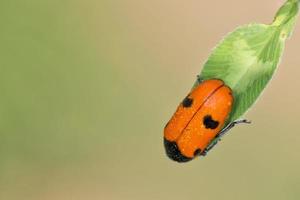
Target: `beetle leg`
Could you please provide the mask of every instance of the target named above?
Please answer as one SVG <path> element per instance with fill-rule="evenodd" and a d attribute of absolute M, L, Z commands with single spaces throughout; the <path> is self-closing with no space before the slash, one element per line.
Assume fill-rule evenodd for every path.
<path fill-rule="evenodd" d="M 239 124 L 249 124 L 252 122 L 245 119 L 242 120 L 238 120 L 233 122 L 229 124 L 221 130 L 218 134 L 204 150 L 201 154 L 201 156 L 205 156 L 208 152 L 210 150 L 217 144 L 226 133 L 236 125 Z"/>
<path fill-rule="evenodd" d="M 201 75 L 197 75 L 197 81 L 199 85 L 201 82 L 203 82 L 203 81 L 200 76 Z"/>
<path fill-rule="evenodd" d="M 197 77 L 196 81 L 193 86 L 192 89 L 196 88 L 196 87 L 202 83 L 203 81 L 200 76 L 201 75 L 197 75 Z"/>

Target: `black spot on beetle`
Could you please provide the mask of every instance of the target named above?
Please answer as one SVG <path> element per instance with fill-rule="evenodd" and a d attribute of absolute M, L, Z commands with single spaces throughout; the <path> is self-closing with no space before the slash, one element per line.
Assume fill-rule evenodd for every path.
<path fill-rule="evenodd" d="M 164 138 L 164 144 L 166 153 L 169 158 L 180 163 L 184 162 L 188 162 L 189 161 L 193 159 L 191 158 L 189 158 L 181 154 L 180 150 L 179 150 L 177 145 L 176 142 L 172 142 L 167 140 L 167 139 Z"/>
<path fill-rule="evenodd" d="M 201 149 L 197 149 L 194 153 L 194 156 L 200 156 L 201 154 Z"/>
<path fill-rule="evenodd" d="M 193 99 L 188 97 L 188 95 L 183 101 L 182 103 L 183 107 L 187 108 L 192 106 L 193 102 Z"/>
<path fill-rule="evenodd" d="M 206 129 L 216 129 L 218 127 L 219 123 L 218 121 L 213 120 L 212 116 L 210 115 L 206 115 L 203 119 L 203 124 L 205 125 Z"/>

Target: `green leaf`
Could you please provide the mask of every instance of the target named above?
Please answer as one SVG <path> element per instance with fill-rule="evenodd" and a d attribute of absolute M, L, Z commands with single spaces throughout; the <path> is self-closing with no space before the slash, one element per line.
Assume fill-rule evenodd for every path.
<path fill-rule="evenodd" d="M 224 39 L 214 50 L 204 65 L 203 69 L 199 77 L 200 80 L 215 79 L 215 78 L 223 80 L 233 91 L 235 99 L 232 111 L 227 123 L 234 121 L 241 117 L 254 103 L 262 92 L 273 75 L 277 67 L 281 57 L 286 39 L 291 35 L 296 19 L 298 11 L 299 1 L 297 0 L 288 0 L 278 11 L 272 24 L 268 25 L 262 24 L 250 24 L 238 28 L 227 36 Z M 200 82 L 196 81 L 195 86 Z"/>

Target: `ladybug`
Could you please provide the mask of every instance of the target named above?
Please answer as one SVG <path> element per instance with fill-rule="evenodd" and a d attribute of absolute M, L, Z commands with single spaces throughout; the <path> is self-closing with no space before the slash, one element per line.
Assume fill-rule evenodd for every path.
<path fill-rule="evenodd" d="M 170 159 L 179 162 L 186 162 L 191 160 L 197 156 L 205 156 L 210 149 L 214 146 L 227 131 L 237 124 L 242 123 L 251 123 L 246 120 L 233 121 L 226 126 L 225 125 L 233 106 L 234 100 L 233 92 L 222 80 L 216 79 L 211 79 L 200 82 L 183 100 L 170 120 L 164 128 L 164 144 L 166 153 Z"/>

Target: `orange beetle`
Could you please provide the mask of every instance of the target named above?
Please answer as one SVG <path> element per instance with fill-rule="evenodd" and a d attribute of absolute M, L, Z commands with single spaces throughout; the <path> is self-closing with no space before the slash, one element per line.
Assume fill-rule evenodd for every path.
<path fill-rule="evenodd" d="M 191 91 L 178 107 L 175 113 L 165 127 L 164 132 L 164 143 L 167 155 L 173 160 L 179 162 L 186 162 L 192 160 L 195 156 L 204 155 L 214 146 L 221 136 L 224 133 L 238 123 L 249 123 L 245 120 L 243 120 L 231 123 L 228 127 L 223 128 L 228 117 L 231 111 L 234 99 L 231 89 L 225 85 L 223 81 L 218 79 L 211 79 L 202 82 L 195 88 Z"/>

